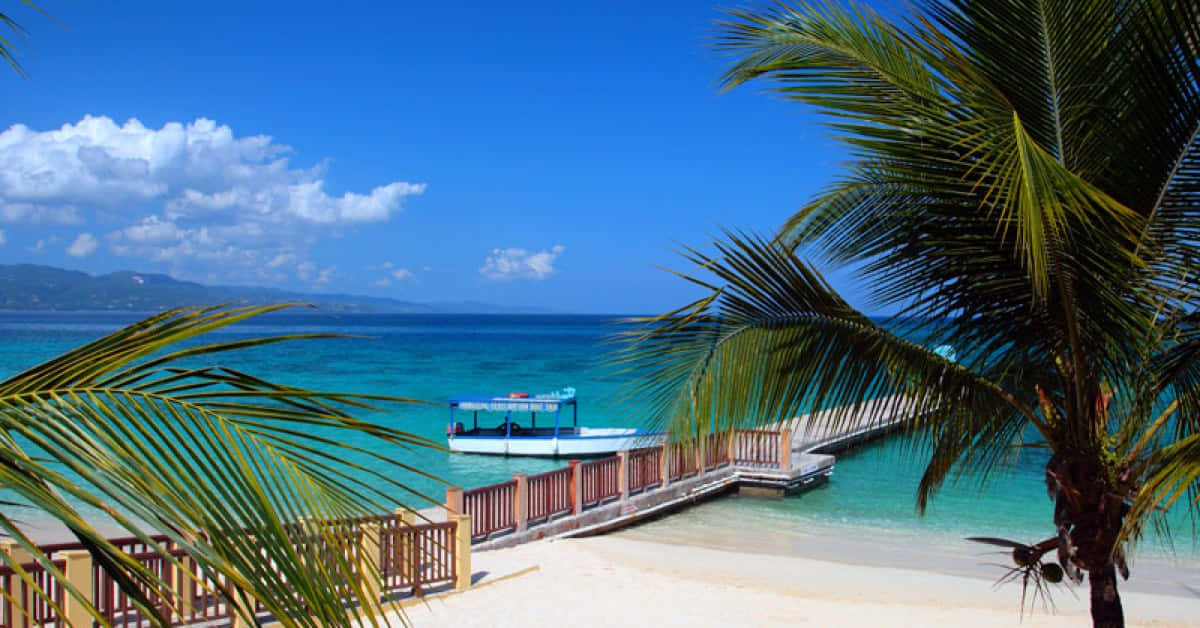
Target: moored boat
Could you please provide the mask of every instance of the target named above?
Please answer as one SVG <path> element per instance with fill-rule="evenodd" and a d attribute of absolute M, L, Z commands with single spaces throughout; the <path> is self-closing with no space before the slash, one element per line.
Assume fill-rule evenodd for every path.
<path fill-rule="evenodd" d="M 447 432 L 448 447 L 454 452 L 517 456 L 570 457 L 601 455 L 655 445 L 663 441 L 663 434 L 627 427 L 579 427 L 578 422 L 578 406 L 574 388 L 569 388 L 551 393 L 530 396 L 522 392 L 499 396 L 458 396 L 450 399 L 451 417 Z M 471 414 L 470 428 L 459 420 L 466 411 Z M 503 414 L 501 423 L 493 425 L 487 417 Z M 568 410 L 570 415 L 568 426 L 564 416 Z M 481 412 L 486 426 L 479 425 Z"/>

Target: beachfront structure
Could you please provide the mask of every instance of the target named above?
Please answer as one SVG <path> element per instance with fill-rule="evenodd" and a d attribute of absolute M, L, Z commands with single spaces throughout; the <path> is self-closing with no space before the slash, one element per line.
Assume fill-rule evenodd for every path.
<path fill-rule="evenodd" d="M 563 391 L 532 397 L 524 393 L 511 393 L 507 395 L 459 396 L 450 399 L 450 420 L 447 430 L 448 447 L 453 451 L 467 453 L 514 456 L 570 457 L 600 455 L 652 446 L 663 441 L 663 434 L 625 427 L 609 428 L 579 427 L 578 422 L 578 405 L 574 389 L 568 388 Z M 488 415 L 502 415 L 500 423 L 488 427 L 496 418 L 488 419 Z M 469 428 L 460 420 L 469 411 L 471 424 Z M 481 411 L 485 417 L 485 427 L 479 424 Z M 570 425 L 564 424 L 568 412 Z M 539 413 L 542 417 L 542 426 L 538 425 Z"/>

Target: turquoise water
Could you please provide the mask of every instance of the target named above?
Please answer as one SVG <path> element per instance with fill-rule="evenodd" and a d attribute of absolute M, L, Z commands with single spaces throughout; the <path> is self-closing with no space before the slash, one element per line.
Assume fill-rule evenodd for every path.
<path fill-rule="evenodd" d="M 459 394 L 551 391 L 570 385 L 578 389 L 580 425 L 612 426 L 630 423 L 630 416 L 611 397 L 620 383 L 604 376 L 605 339 L 618 329 L 615 318 L 598 316 L 336 315 L 315 313 L 274 315 L 216 333 L 222 339 L 289 333 L 342 333 L 356 337 L 280 344 L 207 359 L 293 385 L 327 390 L 401 396 L 437 401 Z M 997 475 L 981 488 L 978 477 L 967 477 L 946 486 L 923 518 L 915 512 L 915 492 L 922 464 L 905 453 L 902 442 L 895 438 L 839 454 L 835 474 L 828 485 L 786 500 L 736 499 L 715 506 L 716 511 L 808 530 L 854 529 L 866 535 L 915 534 L 960 538 L 969 535 L 993 535 L 1033 541 L 1050 533 L 1051 504 L 1045 495 L 1042 475 L 1045 453 L 1025 452 L 1011 469 Z M 0 313 L 0 376 L 8 376 L 139 318 L 135 315 L 100 313 L 9 313 Z M 507 480 L 515 472 L 535 473 L 563 465 L 563 461 L 454 455 L 432 450 L 408 451 L 360 436 L 355 444 L 367 446 L 431 472 L 458 486 L 471 487 Z M 366 418 L 443 442 L 449 412 L 444 406 L 393 405 Z M 440 501 L 446 486 L 419 476 L 398 478 Z M 1190 528 L 1183 528 L 1180 536 L 1190 539 Z M 1179 544 L 1195 551 L 1190 540 Z"/>

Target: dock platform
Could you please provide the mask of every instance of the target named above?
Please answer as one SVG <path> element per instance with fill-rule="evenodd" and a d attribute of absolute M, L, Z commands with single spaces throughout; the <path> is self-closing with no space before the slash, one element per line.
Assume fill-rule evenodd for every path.
<path fill-rule="evenodd" d="M 516 474 L 510 481 L 473 489 L 448 488 L 444 511 L 470 515 L 474 548 L 481 550 L 499 548 L 548 537 L 568 537 L 598 534 L 666 514 L 733 491 L 778 496 L 804 491 L 825 481 L 834 473 L 835 453 L 902 427 L 912 417 L 912 401 L 896 395 L 868 403 L 836 429 L 828 428 L 828 410 L 769 425 L 763 430 L 741 430 L 728 434 L 714 434 L 687 444 L 676 443 L 619 452 L 614 456 L 584 462 L 573 459 L 567 467 L 536 475 Z"/>

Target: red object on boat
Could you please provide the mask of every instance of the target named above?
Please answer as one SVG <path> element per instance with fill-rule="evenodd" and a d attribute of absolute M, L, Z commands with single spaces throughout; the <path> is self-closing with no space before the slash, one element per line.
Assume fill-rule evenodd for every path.
<path fill-rule="evenodd" d="M 530 396 L 529 393 L 518 392 L 508 393 L 508 398 L 516 399 L 523 398 L 527 398 Z"/>

